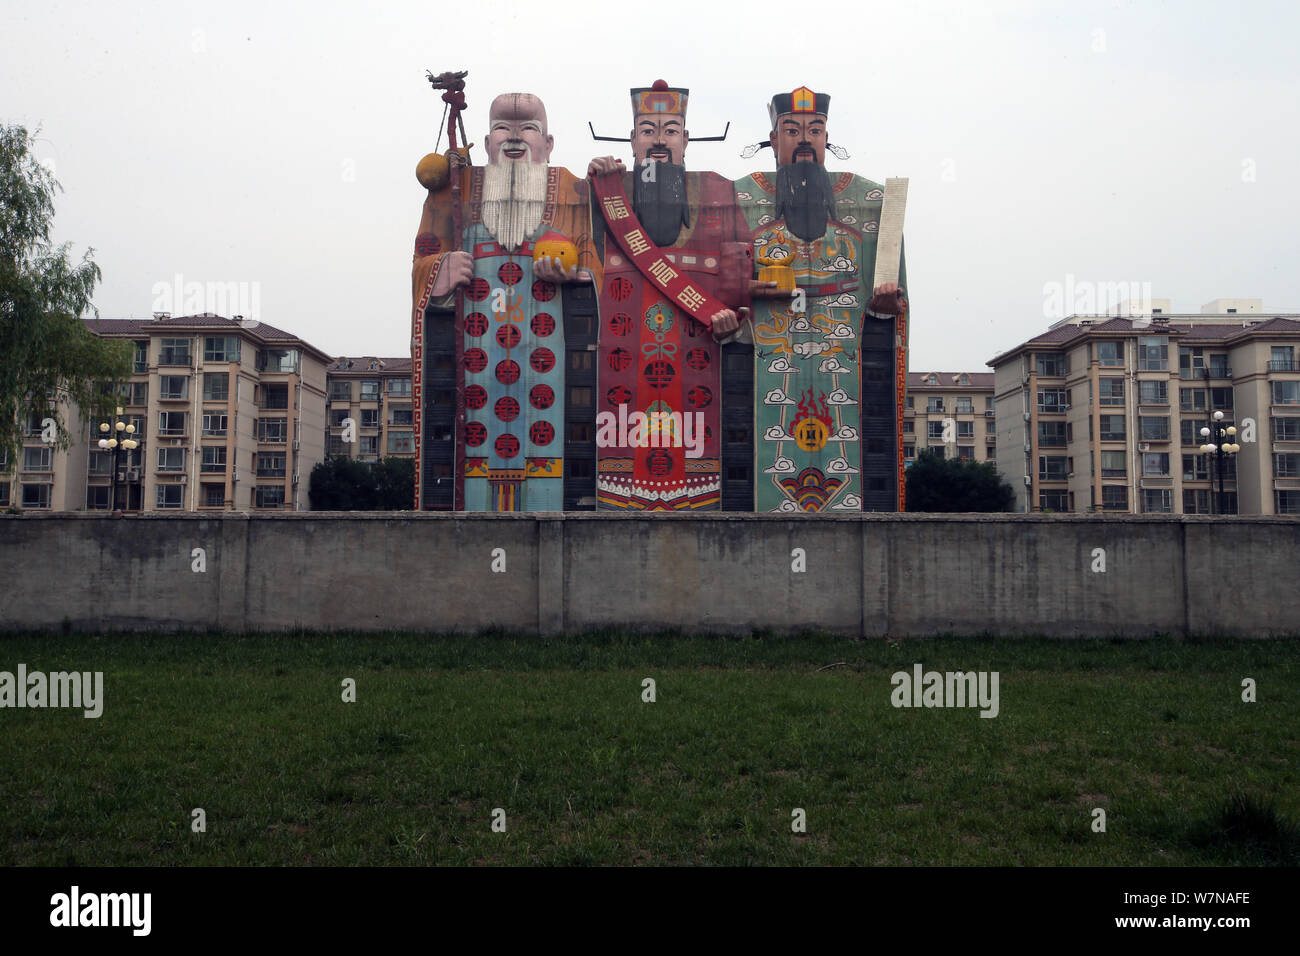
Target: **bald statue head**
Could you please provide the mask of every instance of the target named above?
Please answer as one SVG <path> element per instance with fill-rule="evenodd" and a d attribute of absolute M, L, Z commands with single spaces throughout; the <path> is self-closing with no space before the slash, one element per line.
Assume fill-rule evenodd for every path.
<path fill-rule="evenodd" d="M 553 147 L 553 137 L 548 134 L 546 111 L 541 99 L 531 93 L 508 93 L 496 97 L 491 104 L 489 115 L 489 132 L 485 140 L 488 163 L 496 165 L 503 158 L 513 161 L 521 160 L 534 164 L 547 164 Z"/>

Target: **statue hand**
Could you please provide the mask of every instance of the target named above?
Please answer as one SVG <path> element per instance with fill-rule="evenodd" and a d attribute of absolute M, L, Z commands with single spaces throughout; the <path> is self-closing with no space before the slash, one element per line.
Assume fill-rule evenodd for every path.
<path fill-rule="evenodd" d="M 869 306 L 870 311 L 881 314 L 894 315 L 899 315 L 906 309 L 907 305 L 904 289 L 896 283 L 884 283 L 874 289 L 874 295 Z"/>
<path fill-rule="evenodd" d="M 444 296 L 468 284 L 472 280 L 473 258 L 468 252 L 456 251 L 445 254 L 439 273 L 431 293 L 435 297 Z"/>
<path fill-rule="evenodd" d="M 618 158 L 611 156 L 593 158 L 589 164 L 587 173 L 588 177 L 616 172 L 621 173 L 626 171 L 623 162 Z"/>

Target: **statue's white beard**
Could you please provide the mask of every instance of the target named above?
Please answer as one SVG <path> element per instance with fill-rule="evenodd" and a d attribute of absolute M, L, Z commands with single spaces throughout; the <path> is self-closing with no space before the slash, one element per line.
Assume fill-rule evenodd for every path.
<path fill-rule="evenodd" d="M 548 165 L 530 163 L 530 155 L 513 160 L 500 154 L 497 161 L 485 166 L 483 186 L 482 219 L 485 226 L 498 243 L 510 252 L 516 251 L 527 237 L 541 224 L 545 206 L 548 178 Z"/>

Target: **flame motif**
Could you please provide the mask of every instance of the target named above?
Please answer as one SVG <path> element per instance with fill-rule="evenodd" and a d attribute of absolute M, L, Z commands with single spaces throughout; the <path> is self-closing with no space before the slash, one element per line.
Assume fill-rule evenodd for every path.
<path fill-rule="evenodd" d="M 791 423 L 791 432 L 802 421 L 810 417 L 818 419 L 826 425 L 828 429 L 832 429 L 833 421 L 826 395 L 823 391 L 817 401 L 812 398 L 812 389 L 810 388 L 804 392 L 798 405 L 800 410 Z"/>

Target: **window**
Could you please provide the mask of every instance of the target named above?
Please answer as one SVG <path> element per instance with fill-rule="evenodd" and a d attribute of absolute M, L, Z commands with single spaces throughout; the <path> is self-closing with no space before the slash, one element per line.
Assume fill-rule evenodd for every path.
<path fill-rule="evenodd" d="M 259 486 L 255 487 L 254 505 L 258 508 L 282 508 L 284 504 L 284 489 L 282 485 L 273 485 L 271 486 Z"/>
<path fill-rule="evenodd" d="M 1168 344 L 1166 338 L 1155 336 L 1143 336 L 1138 339 L 1138 370 L 1168 370 Z"/>
<path fill-rule="evenodd" d="M 1044 511 L 1069 512 L 1068 492 L 1059 490 L 1041 491 L 1039 498 L 1040 509 Z"/>
<path fill-rule="evenodd" d="M 957 433 L 958 439 L 974 439 L 974 421 L 960 421 L 956 423 L 957 425 Z"/>
<path fill-rule="evenodd" d="M 915 459 L 915 444 L 904 444 L 904 459 Z"/>
<path fill-rule="evenodd" d="M 361 409 L 360 414 L 360 426 L 364 428 L 375 428 L 379 427 L 379 409 Z"/>
<path fill-rule="evenodd" d="M 914 409 L 914 396 L 910 395 L 906 395 L 905 407 L 909 409 Z"/>
<path fill-rule="evenodd" d="M 944 403 L 942 397 L 930 397 L 927 401 L 927 413 L 934 414 L 944 413 L 945 409 Z"/>
<path fill-rule="evenodd" d="M 347 456 L 346 448 L 341 436 L 335 435 L 330 435 L 327 441 L 327 456 Z"/>
<path fill-rule="evenodd" d="M 1294 417 L 1289 418 L 1281 417 L 1273 417 L 1270 421 L 1274 441 L 1300 441 L 1300 418 Z"/>
<path fill-rule="evenodd" d="M 957 406 L 956 410 L 958 414 L 974 414 L 974 408 L 972 399 L 968 396 L 959 396 L 957 399 Z"/>
<path fill-rule="evenodd" d="M 1184 412 L 1202 412 L 1206 410 L 1207 394 L 1205 388 L 1180 388 L 1180 410 Z"/>
<path fill-rule="evenodd" d="M 931 421 L 927 423 L 927 438 L 933 440 L 935 439 L 942 440 L 943 436 L 943 421 Z"/>
<path fill-rule="evenodd" d="M 1102 509 L 1108 511 L 1128 511 L 1127 487 L 1120 485 L 1103 485 L 1102 490 Z"/>
<path fill-rule="evenodd" d="M 995 434 L 996 428 L 996 422 L 991 419 L 985 419 L 985 429 L 986 435 L 991 435 Z"/>
<path fill-rule="evenodd" d="M 203 446 L 200 471 L 206 473 L 225 473 L 227 460 L 227 448 L 223 446 Z"/>
<path fill-rule="evenodd" d="M 1291 490 L 1287 491 L 1280 490 L 1275 492 L 1275 513 L 1280 514 L 1300 515 L 1300 491 Z"/>
<path fill-rule="evenodd" d="M 224 413 L 204 413 L 202 420 L 202 435 L 216 437 L 226 436 L 228 431 L 228 415 Z"/>
<path fill-rule="evenodd" d="M 1271 385 L 1271 398 L 1272 404 L 1285 404 L 1289 405 L 1300 404 L 1300 381 L 1273 381 Z"/>
<path fill-rule="evenodd" d="M 930 445 L 927 450 L 939 458 L 945 458 L 945 447 L 942 445 Z"/>
<path fill-rule="evenodd" d="M 1067 480 L 1067 463 L 1066 456 L 1039 456 L 1039 479 L 1050 481 Z"/>
<path fill-rule="evenodd" d="M 178 411 L 161 411 L 159 415 L 159 435 L 166 436 L 182 436 L 186 434 L 186 413 Z"/>
<path fill-rule="evenodd" d="M 1210 491 L 1206 489 L 1183 489 L 1183 514 L 1211 514 Z"/>
<path fill-rule="evenodd" d="M 1234 407 L 1233 388 L 1229 387 L 1218 387 L 1210 389 L 1210 395 L 1211 409 L 1216 410 L 1231 411 Z"/>
<path fill-rule="evenodd" d="M 1274 474 L 1276 478 L 1289 478 L 1300 477 L 1300 454 L 1290 453 L 1274 453 L 1273 459 Z"/>
<path fill-rule="evenodd" d="M 229 374 L 222 372 L 217 373 L 204 373 L 203 388 L 203 401 L 227 401 L 229 397 Z"/>
<path fill-rule="evenodd" d="M 148 382 L 134 382 L 129 384 L 129 392 L 126 404 L 130 406 L 146 406 L 148 401 Z"/>
<path fill-rule="evenodd" d="M 361 380 L 361 401 L 375 401 L 379 399 L 380 395 L 380 380 Z"/>
<path fill-rule="evenodd" d="M 133 369 L 135 373 L 144 373 L 148 371 L 148 362 L 149 340 L 134 341 L 134 360 Z"/>
<path fill-rule="evenodd" d="M 88 460 L 88 474 L 97 476 L 112 475 L 114 453 L 109 451 L 91 451 Z"/>
<path fill-rule="evenodd" d="M 903 430 L 904 434 L 914 434 L 914 421 L 909 419 L 903 422 Z"/>
<path fill-rule="evenodd" d="M 1124 395 L 1125 380 L 1121 378 L 1100 378 L 1099 383 L 1099 404 L 1103 406 L 1123 406 L 1125 402 Z"/>
<path fill-rule="evenodd" d="M 1209 476 L 1209 466 L 1207 456 L 1200 454 L 1186 454 L 1182 456 L 1183 466 L 1183 477 L 1184 481 L 1197 480 L 1207 480 Z"/>
<path fill-rule="evenodd" d="M 412 380 L 409 378 L 389 378 L 387 381 L 387 392 L 390 397 L 410 397 L 412 393 Z"/>
<path fill-rule="evenodd" d="M 1202 378 L 1204 374 L 1205 364 L 1203 349 L 1199 348 L 1179 347 L 1179 362 L 1180 378 L 1184 380 L 1197 380 Z"/>
<path fill-rule="evenodd" d="M 966 446 L 958 449 L 958 459 L 965 461 L 972 461 L 974 457 L 973 447 Z"/>
<path fill-rule="evenodd" d="M 1140 416 L 1138 420 L 1139 428 L 1139 441 L 1168 441 L 1170 436 L 1169 417 L 1156 417 Z"/>
<path fill-rule="evenodd" d="M 50 502 L 51 484 L 35 484 L 23 483 L 22 488 L 22 507 L 28 509 L 50 509 Z"/>
<path fill-rule="evenodd" d="M 989 445 L 991 446 L 986 446 L 986 460 L 993 462 L 996 458 L 996 446 Z"/>
<path fill-rule="evenodd" d="M 87 510 L 109 510 L 111 485 L 93 485 L 87 487 L 87 497 L 86 506 Z"/>
<path fill-rule="evenodd" d="M 1100 452 L 1101 460 L 1101 477 L 1106 478 L 1121 478 L 1127 476 L 1127 454 L 1123 451 L 1104 451 Z"/>
<path fill-rule="evenodd" d="M 178 509 L 182 507 L 183 486 L 177 483 L 159 484 L 156 489 L 156 506 L 160 509 Z"/>
<path fill-rule="evenodd" d="M 1172 513 L 1172 489 L 1143 489 L 1143 513 Z"/>
<path fill-rule="evenodd" d="M 1035 353 L 1036 372 L 1040 376 L 1063 376 L 1069 372 L 1068 358 L 1060 353 Z"/>
<path fill-rule="evenodd" d="M 1145 452 L 1141 454 L 1142 470 L 1142 475 L 1149 477 L 1169 477 L 1169 454 L 1162 452 Z"/>
<path fill-rule="evenodd" d="M 351 397 L 351 381 L 336 381 L 330 382 L 329 397 L 331 401 L 350 401 Z"/>
<path fill-rule="evenodd" d="M 346 409 L 335 409 L 330 411 L 329 420 L 330 418 L 330 426 L 334 428 L 343 428 L 350 412 Z"/>
<path fill-rule="evenodd" d="M 1124 363 L 1123 352 L 1123 343 L 1116 341 L 1102 341 L 1097 343 L 1097 351 L 1098 365 L 1106 367 L 1122 367 Z"/>
<path fill-rule="evenodd" d="M 299 354 L 297 349 L 261 349 L 257 351 L 256 365 L 257 371 L 276 373 L 296 372 L 298 368 Z"/>
<path fill-rule="evenodd" d="M 1143 380 L 1138 382 L 1139 388 L 1139 404 L 1146 405 L 1168 405 L 1168 381 L 1160 380 Z"/>
<path fill-rule="evenodd" d="M 995 401 L 993 397 L 985 397 L 985 407 L 986 415 L 989 413 L 994 412 L 995 408 Z"/>
<path fill-rule="evenodd" d="M 222 337 L 204 337 L 204 362 L 238 362 L 240 358 L 240 340 L 238 336 L 226 336 Z"/>
<path fill-rule="evenodd" d="M 188 398 L 188 390 L 189 380 L 188 376 L 176 376 L 166 375 L 160 377 L 160 400 L 183 400 Z"/>
<path fill-rule="evenodd" d="M 1100 441 L 1126 441 L 1126 429 L 1125 416 L 1121 415 L 1099 415 Z"/>
<path fill-rule="evenodd" d="M 215 508 L 225 507 L 225 484 L 204 483 L 202 486 L 202 499 L 204 507 Z"/>
<path fill-rule="evenodd" d="M 1043 447 L 1065 447 L 1067 443 L 1067 434 L 1066 423 L 1055 421 L 1038 422 L 1038 444 Z"/>
<path fill-rule="evenodd" d="M 1038 390 L 1038 412 L 1057 413 L 1066 411 L 1068 401 L 1066 389 L 1047 388 Z"/>
<path fill-rule="evenodd" d="M 187 366 L 191 365 L 190 348 L 190 340 L 182 338 L 162 338 L 160 344 L 159 365 L 176 366 Z"/>
<path fill-rule="evenodd" d="M 281 418 L 269 418 L 267 419 L 258 419 L 255 424 L 258 442 L 271 443 L 286 443 L 288 420 Z"/>
<path fill-rule="evenodd" d="M 286 383 L 277 385 L 263 385 L 262 401 L 258 404 L 263 408 L 274 409 L 288 409 L 288 387 Z"/>
<path fill-rule="evenodd" d="M 286 455 L 282 453 L 258 453 L 257 458 L 257 467 L 256 474 L 260 477 L 283 477 L 285 473 Z"/>
<path fill-rule="evenodd" d="M 157 471 L 162 472 L 184 472 L 186 448 L 159 448 L 157 456 Z"/>
<path fill-rule="evenodd" d="M 24 447 L 23 454 L 22 470 L 28 472 L 52 472 L 52 449 L 48 447 Z"/>
<path fill-rule="evenodd" d="M 0 482 L 0 507 L 6 508 L 10 507 L 10 484 L 7 482 Z"/>
<path fill-rule="evenodd" d="M 1225 354 L 1213 354 L 1209 356 L 1210 372 L 1212 378 L 1232 378 L 1231 368 L 1228 365 L 1228 356 Z"/>
<path fill-rule="evenodd" d="M 363 456 L 376 456 L 378 453 L 378 436 L 362 436 L 359 440 L 359 444 L 358 453 Z"/>
<path fill-rule="evenodd" d="M 414 454 L 414 438 L 412 432 L 396 431 L 388 433 L 387 446 L 387 453 L 392 454 Z"/>
<path fill-rule="evenodd" d="M 1294 346 L 1271 346 L 1268 371 L 1300 371 L 1294 359 Z"/>

